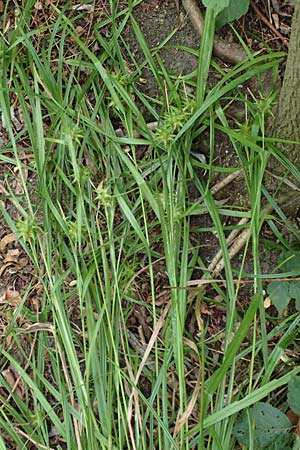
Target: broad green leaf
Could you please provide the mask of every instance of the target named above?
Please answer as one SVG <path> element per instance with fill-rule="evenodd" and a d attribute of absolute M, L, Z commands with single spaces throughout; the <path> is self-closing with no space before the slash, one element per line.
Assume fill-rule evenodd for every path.
<path fill-rule="evenodd" d="M 292 450 L 291 446 L 289 445 L 287 445 L 288 437 L 285 435 L 281 435 L 283 436 L 277 436 L 279 437 L 268 446 L 263 448 L 265 449 L 263 450 Z M 292 449 L 294 450 L 294 448 Z"/>
<path fill-rule="evenodd" d="M 298 301 L 300 300 L 300 281 L 290 281 L 289 292 L 290 297 L 295 300 Z"/>
<path fill-rule="evenodd" d="M 230 0 L 228 6 L 219 13 L 216 19 L 216 28 L 218 29 L 220 28 L 227 23 L 231 22 L 238 19 L 242 16 L 246 14 L 249 8 L 249 6 L 250 0 Z"/>
<path fill-rule="evenodd" d="M 228 7 L 230 0 L 202 0 L 203 5 L 208 8 L 213 9 L 215 13 L 215 17 L 217 15 L 223 10 Z"/>
<path fill-rule="evenodd" d="M 296 274 L 294 275 L 300 274 L 300 253 L 292 251 L 286 251 L 288 252 L 284 252 L 280 257 L 281 262 L 286 261 L 281 265 L 281 270 L 284 272 L 293 272 Z"/>
<path fill-rule="evenodd" d="M 283 311 L 288 305 L 290 299 L 289 288 L 289 283 L 286 281 L 275 281 L 270 283 L 267 290 L 268 294 L 276 308 L 279 312 Z"/>
<path fill-rule="evenodd" d="M 289 433 L 291 424 L 287 416 L 277 409 L 267 403 L 259 402 L 251 409 L 242 413 L 233 429 L 233 434 L 239 442 L 247 447 L 250 447 L 250 435 L 251 437 L 252 448 L 258 449 L 265 448 L 281 450 L 287 450 L 287 446 L 289 439 Z"/>
<path fill-rule="evenodd" d="M 292 410 L 297 416 L 300 416 L 300 395 L 299 397 L 300 389 L 300 377 L 298 376 L 294 376 L 290 381 L 288 385 L 288 402 L 289 406 Z"/>

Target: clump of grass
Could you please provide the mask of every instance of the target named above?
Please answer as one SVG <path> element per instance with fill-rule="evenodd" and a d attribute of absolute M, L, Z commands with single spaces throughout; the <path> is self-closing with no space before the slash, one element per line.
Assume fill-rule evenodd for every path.
<path fill-rule="evenodd" d="M 12 202 L 16 211 L 11 215 L 1 202 L 3 216 L 34 264 L 39 287 L 39 309 L 35 317 L 29 300 L 24 301 L 8 325 L 10 345 L 2 344 L 0 383 L 9 393 L 10 400 L 1 392 L 0 445 L 4 450 L 10 441 L 19 449 L 33 444 L 38 448 L 101 449 L 232 449 L 235 445 L 232 429 L 237 413 L 286 384 L 298 368 L 273 379 L 277 365 L 287 345 L 287 339 L 298 324 L 299 318 L 292 315 L 270 331 L 266 327 L 259 253 L 260 230 L 267 219 L 275 226 L 275 219 L 262 209 L 262 181 L 268 158 L 268 142 L 264 137 L 265 110 L 257 103 L 250 107 L 251 117 L 246 124 L 231 128 L 221 102 L 246 80 L 277 64 L 277 55 L 258 56 L 225 74 L 216 66 L 223 78 L 208 92 L 204 73 L 194 94 L 187 94 L 186 86 L 195 87 L 194 73 L 174 78 L 167 71 L 159 57 L 159 50 L 150 50 L 132 14 L 133 3 L 119 13 L 111 2 L 111 17 L 95 27 L 95 38 L 103 51 L 98 58 L 77 35 L 66 8 L 62 11 L 56 10 L 56 19 L 48 29 L 48 47 L 35 48 L 35 38 L 41 30 L 29 30 L 33 4 L 27 1 L 12 34 L 0 40 L 2 54 L 0 106 L 9 142 L 1 151 L 0 157 L 13 169 L 6 179 L 7 203 Z M 199 266 L 210 280 L 201 250 L 203 235 L 192 231 L 191 216 L 196 210 L 211 217 L 211 230 L 217 235 L 223 258 L 226 288 L 221 289 L 215 279 L 210 282 L 219 294 L 224 308 L 225 325 L 221 342 L 222 354 L 217 362 L 211 358 L 209 332 L 202 314 L 201 304 L 215 302 L 203 288 L 193 299 L 186 288 Z M 242 170 L 249 199 L 248 209 L 220 205 L 211 193 L 213 173 L 228 170 L 215 165 L 214 142 L 215 129 L 228 136 L 236 153 L 238 167 L 229 170 Z M 250 231 L 240 270 L 234 271 L 222 219 L 225 214 L 230 218 L 250 218 L 246 226 Z M 253 297 L 246 312 L 240 311 L 238 301 L 247 249 L 251 244 L 253 259 Z M 127 64 L 121 50 L 125 45 L 121 32 L 129 22 L 145 58 L 139 66 L 127 45 Z M 161 91 L 159 99 L 148 98 L 139 88 L 140 67 L 149 67 Z M 193 141 L 207 129 L 210 135 L 210 154 L 207 163 L 197 160 L 192 154 Z M 142 328 L 146 318 L 149 337 L 138 339 L 129 324 L 134 310 L 148 314 L 138 325 Z M 9 366 L 16 370 L 24 386 L 22 397 L 12 388 L 2 371 Z M 17 97 L 24 127 L 18 132 L 13 128 L 10 107 L 13 94 Z M 26 335 L 33 349 L 20 360 L 13 350 L 13 343 L 21 350 Z M 208 69 L 209 49 L 202 48 L 198 66 Z M 157 275 L 160 270 L 167 280 L 162 301 Z M 18 195 L 8 185 L 16 176 L 24 194 Z M 187 327 L 190 314 L 196 315 L 196 330 L 192 335 Z M 200 197 L 194 203 L 188 194 L 192 182 Z M 274 336 L 280 336 L 279 345 L 270 352 L 268 347 Z M 111 36 L 103 38 L 101 27 L 111 25 Z M 213 26 L 207 26 L 207 41 L 212 44 Z M 158 125 L 153 128 L 145 121 L 145 115 Z M 199 169 L 207 169 L 206 179 L 202 178 Z M 67 47 L 71 39 L 74 45 L 73 54 Z M 128 64 L 137 67 L 128 75 Z M 28 162 L 24 163 L 21 155 L 25 150 Z M 23 316 L 28 325 L 17 322 Z M 55 72 L 52 56 L 57 55 Z M 242 346 L 247 337 L 247 347 Z"/>

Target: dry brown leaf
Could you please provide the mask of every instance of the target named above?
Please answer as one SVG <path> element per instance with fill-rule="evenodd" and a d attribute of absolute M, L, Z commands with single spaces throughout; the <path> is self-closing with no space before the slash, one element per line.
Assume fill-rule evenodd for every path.
<path fill-rule="evenodd" d="M 3 237 L 0 242 L 0 251 L 1 253 L 4 252 L 5 249 L 8 244 L 17 240 L 17 239 L 14 233 L 10 233 Z"/>
<path fill-rule="evenodd" d="M 130 438 L 132 442 L 132 446 L 134 450 L 136 449 L 135 441 L 134 437 L 134 433 L 131 421 L 133 413 L 133 403 L 135 406 L 137 415 L 139 419 L 139 425 L 141 426 L 142 423 L 140 415 L 139 399 L 137 393 L 136 387 L 138 383 L 141 374 L 146 363 L 157 338 L 160 330 L 162 327 L 170 307 L 171 302 L 169 301 L 165 307 L 160 317 L 157 322 L 147 346 L 145 350 L 144 355 L 137 371 L 136 375 L 133 374 L 130 366 L 128 366 L 130 373 L 130 377 L 133 383 L 133 385 L 129 400 L 129 403 L 127 415 L 127 423 L 129 430 Z"/>
<path fill-rule="evenodd" d="M 40 296 L 39 298 L 36 294 L 35 296 L 31 298 L 31 303 L 33 311 L 38 312 L 40 311 L 41 301 Z"/>
<path fill-rule="evenodd" d="M 272 20 L 273 18 L 274 25 L 277 31 L 280 27 L 279 21 L 279 17 L 277 13 L 273 13 L 272 16 Z"/>
<path fill-rule="evenodd" d="M 22 300 L 21 296 L 20 296 L 19 292 L 11 289 L 7 289 L 7 291 L 3 294 L 0 297 L 0 304 L 7 304 L 9 303 L 10 305 L 17 306 Z"/>
<path fill-rule="evenodd" d="M 22 253 L 20 249 L 16 248 L 12 249 L 8 249 L 6 255 L 6 256 L 9 255 L 16 257 L 19 257 L 21 253 Z"/>
<path fill-rule="evenodd" d="M 24 382 L 22 378 L 20 377 L 16 377 L 14 371 L 11 367 L 1 372 L 3 373 L 2 374 L 5 379 L 11 388 L 13 392 L 14 392 L 22 399 L 24 396 L 25 391 L 24 386 Z"/>
<path fill-rule="evenodd" d="M 23 269 L 25 267 L 29 264 L 29 259 L 25 256 L 23 257 L 18 259 L 18 267 L 19 269 Z"/>
<path fill-rule="evenodd" d="M 266 297 L 264 301 L 264 308 L 267 309 L 271 306 L 272 302 L 271 304 L 271 300 L 270 297 Z"/>
<path fill-rule="evenodd" d="M 20 298 L 20 296 L 19 292 L 14 290 L 8 289 L 6 292 L 6 297 L 8 300 L 17 299 L 15 298 Z"/>
<path fill-rule="evenodd" d="M 55 329 L 53 324 L 50 322 L 39 322 L 27 326 L 23 329 L 27 332 L 46 331 L 48 331 L 52 333 L 53 334 L 55 333 Z"/>
<path fill-rule="evenodd" d="M 13 265 L 13 263 L 9 262 L 10 263 L 3 264 L 0 268 L 0 277 L 1 277 L 3 273 L 4 273 L 7 268 Z"/>
<path fill-rule="evenodd" d="M 195 405 L 197 401 L 201 383 L 201 372 L 199 369 L 198 376 L 195 387 L 194 386 L 194 391 L 185 411 L 183 413 L 181 417 L 179 415 L 177 418 L 173 435 L 174 439 L 177 436 L 180 430 L 188 420 L 193 411 Z"/>
<path fill-rule="evenodd" d="M 18 249 L 8 249 L 8 250 L 5 257 L 3 262 L 6 264 L 7 263 L 12 263 L 17 264 L 19 260 L 19 258 L 21 251 Z"/>
<path fill-rule="evenodd" d="M 286 415 L 290 421 L 293 426 L 297 425 L 297 424 L 299 420 L 299 416 L 297 416 L 290 408 L 286 413 Z"/>
<path fill-rule="evenodd" d="M 300 418 L 297 423 L 296 430 L 296 434 L 298 441 L 300 437 Z"/>

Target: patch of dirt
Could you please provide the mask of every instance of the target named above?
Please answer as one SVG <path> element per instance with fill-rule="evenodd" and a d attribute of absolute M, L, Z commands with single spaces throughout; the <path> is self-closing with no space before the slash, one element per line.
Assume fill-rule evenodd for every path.
<path fill-rule="evenodd" d="M 163 1 L 155 0 L 146 0 L 134 9 L 134 16 L 150 48 L 157 48 L 173 33 L 175 33 L 168 42 L 165 48 L 160 51 L 159 54 L 168 72 L 176 76 L 192 72 L 197 68 L 197 58 L 186 52 L 174 47 L 179 46 L 184 46 L 188 48 L 197 49 L 199 45 L 199 38 L 194 31 L 190 21 L 183 10 L 178 10 L 174 0 L 167 0 Z M 135 37 L 133 29 L 128 26 L 125 31 L 124 37 L 134 55 L 141 64 L 145 59 Z M 143 90 L 152 97 L 161 95 L 156 82 L 150 70 L 145 70 L 145 77 L 146 83 Z"/>

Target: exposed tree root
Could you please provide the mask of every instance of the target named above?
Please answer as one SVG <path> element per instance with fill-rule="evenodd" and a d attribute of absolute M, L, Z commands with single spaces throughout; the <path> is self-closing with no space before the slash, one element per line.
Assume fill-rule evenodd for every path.
<path fill-rule="evenodd" d="M 251 228 L 246 228 L 239 233 L 238 229 L 233 230 L 228 237 L 226 241 L 228 245 L 228 253 L 229 261 L 233 259 L 245 245 L 248 240 L 251 236 Z M 221 249 L 213 259 L 213 260 L 207 270 L 210 271 L 213 278 L 216 278 L 221 273 L 225 266 L 225 263 Z M 238 225 L 242 225 L 247 223 L 245 218 L 242 218 Z M 203 280 L 208 276 L 203 275 Z"/>
<path fill-rule="evenodd" d="M 213 51 L 214 55 L 226 62 L 231 64 L 235 64 L 239 63 L 245 59 L 247 55 L 243 48 L 239 45 L 234 43 L 228 43 L 224 41 L 219 37 L 215 37 Z M 182 0 L 182 3 L 192 23 L 194 28 L 201 38 L 203 32 L 204 24 L 203 17 L 199 8 L 195 0 Z"/>
<path fill-rule="evenodd" d="M 213 259 L 205 272 L 207 272 L 198 280 L 192 280 L 187 283 L 187 287 L 199 288 L 203 285 L 209 284 L 214 282 L 218 282 L 217 278 L 225 267 L 224 259 L 221 250 L 219 250 Z M 251 237 L 251 227 L 243 229 L 239 234 L 239 229 L 234 229 L 229 235 L 226 240 L 228 248 L 228 254 L 229 260 L 232 260 L 245 245 Z M 288 202 L 294 203 L 294 196 L 290 194 L 288 195 L 284 194 L 277 199 L 277 205 L 286 209 Z M 262 211 L 261 215 L 270 214 L 273 210 L 273 205 L 267 204 Z M 239 223 L 239 226 L 245 225 L 251 222 L 246 218 L 242 218 Z M 225 279 L 220 281 L 226 283 Z"/>
<path fill-rule="evenodd" d="M 242 170 L 238 170 L 236 171 L 231 173 L 216 184 L 210 189 L 211 194 L 214 195 L 221 190 L 238 177 L 242 174 Z"/>

